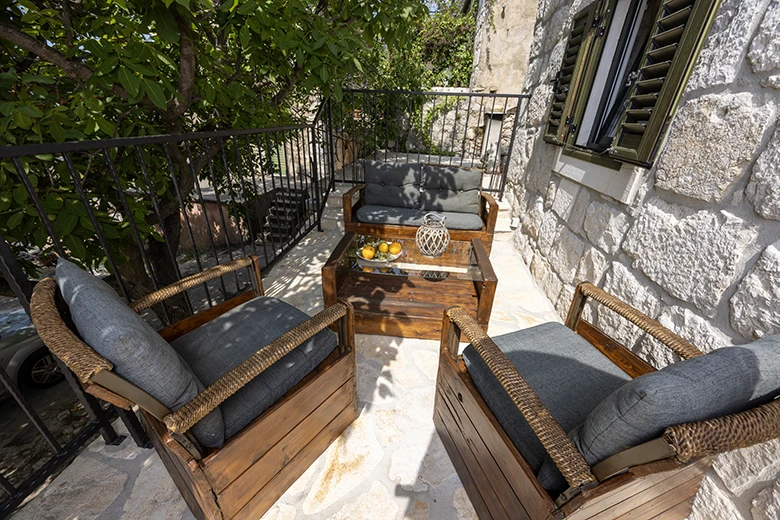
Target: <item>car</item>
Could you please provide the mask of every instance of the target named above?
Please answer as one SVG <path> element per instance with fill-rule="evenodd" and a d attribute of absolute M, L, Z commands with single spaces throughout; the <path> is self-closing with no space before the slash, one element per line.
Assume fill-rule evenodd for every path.
<path fill-rule="evenodd" d="M 62 381 L 64 377 L 51 353 L 46 347 L 38 335 L 29 317 L 21 307 L 3 309 L 0 313 L 0 365 L 17 385 L 24 388 L 41 389 L 52 387 Z M 0 396 L 4 389 L 0 385 Z"/>

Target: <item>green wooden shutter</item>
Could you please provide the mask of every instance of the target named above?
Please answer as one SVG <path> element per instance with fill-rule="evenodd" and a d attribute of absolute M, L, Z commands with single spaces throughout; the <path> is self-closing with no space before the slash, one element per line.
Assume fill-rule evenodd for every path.
<path fill-rule="evenodd" d="M 556 75 L 554 83 L 552 100 L 548 113 L 544 136 L 546 141 L 556 144 L 562 144 L 568 125 L 566 118 L 569 114 L 573 103 L 576 97 L 576 91 L 592 40 L 593 29 L 593 21 L 598 2 L 594 2 L 578 12 L 573 18 L 560 70 Z"/>
<path fill-rule="evenodd" d="M 665 0 L 660 7 L 655 26 L 647 43 L 637 79 L 632 87 L 626 108 L 623 113 L 610 153 L 612 158 L 648 166 L 652 161 L 662 136 L 675 110 L 711 23 L 720 0 Z"/>

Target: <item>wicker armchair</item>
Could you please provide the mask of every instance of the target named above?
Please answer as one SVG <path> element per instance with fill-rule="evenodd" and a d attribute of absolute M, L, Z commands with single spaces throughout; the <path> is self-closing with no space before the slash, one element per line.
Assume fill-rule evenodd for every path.
<path fill-rule="evenodd" d="M 437 429 L 480 518 L 580 519 L 591 518 L 685 518 L 690 512 L 692 500 L 715 455 L 780 437 L 780 398 L 742 412 L 707 420 L 667 427 L 661 437 L 620 452 L 591 467 L 564 430 L 505 354 L 465 311 L 454 306 L 445 312 L 442 331 L 441 350 L 434 419 Z M 696 347 L 647 316 L 588 282 L 577 287 L 565 325 L 594 347 L 631 379 L 656 370 L 617 342 L 583 319 L 582 312 L 589 298 L 610 309 L 647 333 L 684 359 L 704 355 Z M 522 415 L 570 487 L 556 498 L 539 483 L 537 471 L 524 459 L 477 388 L 458 352 L 461 334 L 469 341 Z"/>
<path fill-rule="evenodd" d="M 76 374 L 86 391 L 121 408 L 138 410 L 141 420 L 162 460 L 193 514 L 199 519 L 259 518 L 357 416 L 353 312 L 350 303 L 339 302 L 283 334 L 228 372 L 174 413 L 146 392 L 116 374 L 111 363 L 82 341 L 69 326 L 68 313 L 58 310 L 58 289 L 55 279 L 47 278 L 37 284 L 31 302 L 32 319 L 46 346 Z M 326 359 L 279 400 L 218 448 L 208 449 L 198 444 L 190 429 L 249 382 L 302 343 L 329 326 L 338 331 L 338 346 Z M 242 304 L 264 294 L 257 257 L 250 256 L 208 269 L 148 295 L 130 304 L 133 310 L 140 312 L 176 294 L 236 270 L 248 267 L 252 275 L 253 290 L 238 295 L 208 310 L 203 311 L 158 331 L 164 340 L 171 342 L 215 319 Z"/>

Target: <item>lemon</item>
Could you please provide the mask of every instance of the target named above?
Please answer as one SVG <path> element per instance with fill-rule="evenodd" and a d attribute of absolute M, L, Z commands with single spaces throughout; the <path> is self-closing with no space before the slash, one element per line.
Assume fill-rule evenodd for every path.
<path fill-rule="evenodd" d="M 378 247 L 379 252 L 383 253 L 387 253 L 389 249 L 389 244 L 385 242 L 382 242 Z"/>
<path fill-rule="evenodd" d="M 366 246 L 361 250 L 361 254 L 365 259 L 370 260 L 374 258 L 375 254 L 375 249 L 371 246 Z"/>
<path fill-rule="evenodd" d="M 402 250 L 402 246 L 399 242 L 394 242 L 389 245 L 389 252 L 394 255 L 399 254 Z"/>
<path fill-rule="evenodd" d="M 362 269 L 363 272 L 370 273 L 374 272 L 374 268 L 372 267 L 367 266 L 363 266 Z"/>

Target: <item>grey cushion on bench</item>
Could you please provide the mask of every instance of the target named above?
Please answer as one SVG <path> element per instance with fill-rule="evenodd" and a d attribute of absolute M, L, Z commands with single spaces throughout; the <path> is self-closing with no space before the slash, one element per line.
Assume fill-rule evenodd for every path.
<path fill-rule="evenodd" d="M 482 170 L 464 169 L 452 166 L 441 166 L 423 165 L 423 171 L 422 186 L 423 190 L 420 208 L 429 211 L 440 211 L 479 214 L 479 204 Z"/>
<path fill-rule="evenodd" d="M 59 259 L 56 268 L 56 279 L 64 300 L 67 304 L 76 328 L 84 341 L 97 352 L 112 363 L 117 374 L 145 391 L 173 411 L 177 410 L 205 388 L 187 364 L 166 341 L 123 301 L 109 285 L 99 278 L 81 269 L 67 260 Z M 208 447 L 218 447 L 223 444 L 225 429 L 221 412 L 217 409 L 193 426 L 192 433 L 201 444 Z"/>
<path fill-rule="evenodd" d="M 521 375 L 531 386 L 566 432 L 583 423 L 590 411 L 617 389 L 631 379 L 588 342 L 568 328 L 558 323 L 546 323 L 541 325 L 492 338 L 498 347 L 504 352 Z M 520 453 L 536 472 L 548 454 L 521 413 L 473 347 L 469 345 L 462 354 L 469 374 L 484 400 Z"/>
<path fill-rule="evenodd" d="M 369 160 L 365 162 L 365 204 L 376 204 L 404 208 L 419 208 L 420 200 L 421 164 L 395 164 Z"/>
<path fill-rule="evenodd" d="M 307 320 L 309 316 L 286 303 L 270 297 L 259 297 L 244 303 L 176 340 L 171 344 L 187 362 L 204 384 L 209 385 L 269 343 L 291 329 Z M 308 374 L 332 352 L 338 341 L 335 333 L 325 329 L 303 343 L 263 372 L 220 405 L 225 425 L 225 438 L 233 436 L 274 403 Z"/>
<path fill-rule="evenodd" d="M 415 226 L 421 226 L 424 216 L 431 211 L 378 205 L 364 205 L 357 210 L 356 215 L 357 220 L 364 223 Z M 445 224 L 448 229 L 455 230 L 482 230 L 483 222 L 479 215 L 468 213 L 460 213 L 441 211 L 435 213 L 446 217 Z"/>

